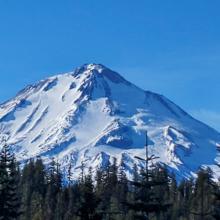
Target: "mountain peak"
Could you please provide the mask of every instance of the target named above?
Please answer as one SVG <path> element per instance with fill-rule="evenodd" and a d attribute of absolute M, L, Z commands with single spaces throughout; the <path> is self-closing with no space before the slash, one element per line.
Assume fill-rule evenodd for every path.
<path fill-rule="evenodd" d="M 21 162 L 40 155 L 45 162 L 49 162 L 52 157 L 57 157 L 64 171 L 71 162 L 73 169 L 77 176 L 82 160 L 87 167 L 91 166 L 94 170 L 98 167 L 106 164 L 114 158 L 124 162 L 127 173 L 131 172 L 135 162 L 141 168 L 141 163 L 135 159 L 135 156 L 143 156 L 145 152 L 144 147 L 145 131 L 148 130 L 150 152 L 161 158 L 158 160 L 174 171 L 184 176 L 190 176 L 202 165 L 213 167 L 215 163 L 220 161 L 216 147 L 216 143 L 220 143 L 220 134 L 192 118 L 173 103 L 164 97 L 151 92 L 147 92 L 124 79 L 121 75 L 101 64 L 83 64 L 73 72 L 51 77 L 23 90 L 14 98 L 0 106 L 0 134 L 5 134 L 8 138 L 8 143 L 12 145 L 17 158 Z"/>
<path fill-rule="evenodd" d="M 107 69 L 104 65 L 100 64 L 90 63 L 89 64 L 85 64 L 75 69 L 77 70 L 74 71 L 74 75 L 79 75 L 85 73 L 103 73 L 101 72 L 105 69 Z"/>
<path fill-rule="evenodd" d="M 91 64 L 87 64 L 83 65 L 87 68 L 87 70 L 93 71 L 91 70 L 96 70 L 101 73 L 103 69 L 107 69 L 108 68 L 101 64 L 91 63 L 90 63 Z"/>
<path fill-rule="evenodd" d="M 79 76 L 83 74 L 90 75 L 94 75 L 98 77 L 103 77 L 113 82 L 114 83 L 123 83 L 129 85 L 131 85 L 132 84 L 125 79 L 118 73 L 112 70 L 101 64 L 89 63 L 91 64 L 85 64 L 77 68 L 76 69 L 73 74 L 75 76 Z"/>

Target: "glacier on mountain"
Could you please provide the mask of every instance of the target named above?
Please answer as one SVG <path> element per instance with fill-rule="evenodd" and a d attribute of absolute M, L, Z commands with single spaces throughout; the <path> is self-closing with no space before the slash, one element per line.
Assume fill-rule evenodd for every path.
<path fill-rule="evenodd" d="M 18 160 L 23 163 L 31 158 L 41 157 L 47 164 L 55 157 L 60 163 L 64 173 L 71 162 L 74 179 L 79 175 L 82 161 L 87 168 L 91 166 L 94 171 L 99 167 L 103 168 L 116 157 L 119 163 L 122 159 L 128 176 L 132 176 L 132 168 L 135 162 L 141 167 L 143 165 L 134 156 L 144 156 L 145 131 L 148 131 L 150 153 L 159 157 L 158 162 L 165 164 L 172 171 L 182 177 L 192 177 L 200 166 L 206 166 L 212 169 L 216 177 L 220 177 L 220 170 L 217 166 L 220 161 L 218 149 L 220 142 L 220 133 L 192 117 L 172 102 L 163 96 L 149 91 L 145 91 L 129 82 L 117 73 L 102 65 L 94 64 L 86 64 L 69 73 L 57 75 L 29 86 L 18 93 L 16 97 L 0 105 L 0 135 L 7 137 L 8 142 L 12 147 Z"/>

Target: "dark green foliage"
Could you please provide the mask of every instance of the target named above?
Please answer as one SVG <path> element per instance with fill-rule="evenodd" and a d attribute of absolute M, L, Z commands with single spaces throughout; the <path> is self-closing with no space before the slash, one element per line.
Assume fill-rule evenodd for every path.
<path fill-rule="evenodd" d="M 219 184 L 212 181 L 212 173 L 208 170 L 202 170 L 198 172 L 198 177 L 195 181 L 191 180 L 187 180 L 177 183 L 175 175 L 169 174 L 165 167 L 156 165 L 146 174 L 145 169 L 139 170 L 135 164 L 133 173 L 134 177 L 132 182 L 128 180 L 125 173 L 125 165 L 122 161 L 118 167 L 116 159 L 105 170 L 101 169 L 97 170 L 94 178 L 91 169 L 87 172 L 86 168 L 82 165 L 82 175 L 78 181 L 63 185 L 62 177 L 59 164 L 52 160 L 51 164 L 46 169 L 41 159 L 31 160 L 23 167 L 22 172 L 19 172 L 18 166 L 8 146 L 5 146 L 1 152 L 0 167 L 0 219 L 38 220 L 125 220 L 147 219 L 154 220 L 209 220 L 220 219 L 220 189 Z"/>
<path fill-rule="evenodd" d="M 47 187 L 46 178 L 46 173 L 45 168 L 40 158 L 36 158 L 38 159 L 36 161 L 30 160 L 24 167 L 22 173 L 20 191 L 21 189 L 22 201 L 22 209 L 23 215 L 22 213 L 21 219 L 28 220 L 32 217 L 34 219 L 43 219 L 44 213 L 43 214 L 44 200 L 45 196 Z"/>
<path fill-rule="evenodd" d="M 171 213 L 174 215 L 173 218 L 174 219 L 194 219 L 189 217 L 192 217 L 190 212 L 192 208 L 192 203 L 194 188 L 194 184 L 192 180 L 183 180 L 179 185 L 177 189 L 176 200 L 172 200 L 174 201 L 174 208 L 175 212 Z"/>
<path fill-rule="evenodd" d="M 3 220 L 8 220 L 17 219 L 20 214 L 20 199 L 19 195 L 18 186 L 20 175 L 18 166 L 9 146 L 5 144 L 2 148 L 2 149 L 0 153 L 0 219 Z"/>
<path fill-rule="evenodd" d="M 210 170 L 200 170 L 198 173 L 198 177 L 196 181 L 194 192 L 194 195 L 192 201 L 193 202 L 192 207 L 191 213 L 194 217 L 195 220 L 207 220 L 212 219 L 211 216 L 213 212 L 212 208 L 210 205 L 213 201 L 213 194 L 212 196 L 213 188 L 212 179 L 212 174 Z"/>
<path fill-rule="evenodd" d="M 216 185 L 215 184 L 214 199 L 214 206 L 213 215 L 214 219 L 218 220 L 219 218 L 220 220 L 220 188 Z"/>
<path fill-rule="evenodd" d="M 90 168 L 89 173 L 89 174 L 84 177 L 79 186 L 80 194 L 80 198 L 79 207 L 77 213 L 78 216 L 83 220 L 87 220 L 94 219 L 97 203 L 95 195 L 93 182 L 92 177 L 92 172 Z"/>
<path fill-rule="evenodd" d="M 134 189 L 135 195 L 133 201 L 127 203 L 129 210 L 133 210 L 133 214 L 135 218 L 140 219 L 151 219 L 154 217 L 159 220 L 160 219 L 168 219 L 168 211 L 171 207 L 169 195 L 169 186 L 168 173 L 163 167 L 159 166 L 155 166 L 152 170 L 142 170 L 139 180 L 131 182 L 134 186 L 135 190 Z"/>
<path fill-rule="evenodd" d="M 45 214 L 45 218 L 49 220 L 60 219 L 61 214 L 62 202 L 62 178 L 60 170 L 59 164 L 53 159 L 49 167 L 49 170 L 47 178 L 47 188 L 45 198 L 45 207 L 46 205 Z"/>
<path fill-rule="evenodd" d="M 128 209 L 133 211 L 133 218 L 140 219 L 144 219 L 148 220 L 154 218 L 154 217 L 159 220 L 162 219 L 168 219 L 169 214 L 168 212 L 171 207 L 171 204 L 169 200 L 169 182 L 168 173 L 164 166 L 159 165 L 154 163 L 154 160 L 158 158 L 153 155 L 149 156 L 148 141 L 148 136 L 146 132 L 145 158 L 140 157 L 136 156 L 135 158 L 141 161 L 144 165 L 141 170 L 139 177 L 138 176 L 137 167 L 134 167 L 134 179 L 131 183 L 134 187 L 134 192 L 133 201 L 126 202 Z"/>

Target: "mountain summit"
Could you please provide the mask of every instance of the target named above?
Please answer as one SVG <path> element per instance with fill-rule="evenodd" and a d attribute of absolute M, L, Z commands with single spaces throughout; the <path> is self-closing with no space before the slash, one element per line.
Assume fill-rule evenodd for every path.
<path fill-rule="evenodd" d="M 149 136 L 150 152 L 159 157 L 158 161 L 167 165 L 172 170 L 183 177 L 191 177 L 200 166 L 209 166 L 218 176 L 218 169 L 216 165 L 220 160 L 217 148 L 220 142 L 220 135 L 217 131 L 194 119 L 179 107 L 163 96 L 141 89 L 129 82 L 117 73 L 102 65 L 92 64 L 86 64 L 69 73 L 58 75 L 29 86 L 18 93 L 16 97 L 0 105 L 0 134 L 8 137 L 8 143 L 12 146 L 18 160 L 22 162 L 40 156 L 47 163 L 53 158 L 57 158 L 65 172 L 71 162 L 75 178 L 79 175 L 82 161 L 87 168 L 91 166 L 94 170 L 98 167 L 105 167 L 115 157 L 124 164 L 127 174 L 131 174 L 134 163 L 141 165 L 133 156 L 144 156 L 145 131 L 148 131 Z"/>

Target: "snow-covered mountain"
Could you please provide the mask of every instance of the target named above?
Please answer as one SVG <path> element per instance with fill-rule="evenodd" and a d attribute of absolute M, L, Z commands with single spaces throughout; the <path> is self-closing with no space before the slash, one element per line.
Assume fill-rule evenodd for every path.
<path fill-rule="evenodd" d="M 190 176 L 202 165 L 209 166 L 218 174 L 216 163 L 220 162 L 220 158 L 217 149 L 220 142 L 220 133 L 191 117 L 179 107 L 163 96 L 139 88 L 126 80 L 117 73 L 102 65 L 88 64 L 81 67 L 72 72 L 51 77 L 28 87 L 18 93 L 16 97 L 0 105 L 0 134 L 8 137 L 8 143 L 12 145 L 18 160 L 25 161 L 30 158 L 41 156 L 47 164 L 52 157 L 57 158 L 65 171 L 71 162 L 74 176 L 79 174 L 82 161 L 87 167 L 91 166 L 94 170 L 98 167 L 103 167 L 115 157 L 120 161 L 124 161 L 127 174 L 130 174 L 134 163 L 140 163 L 133 156 L 144 156 L 145 131 L 148 131 L 150 148 L 150 152 L 160 157 L 158 160 L 165 164 L 178 174 L 185 177 Z"/>

